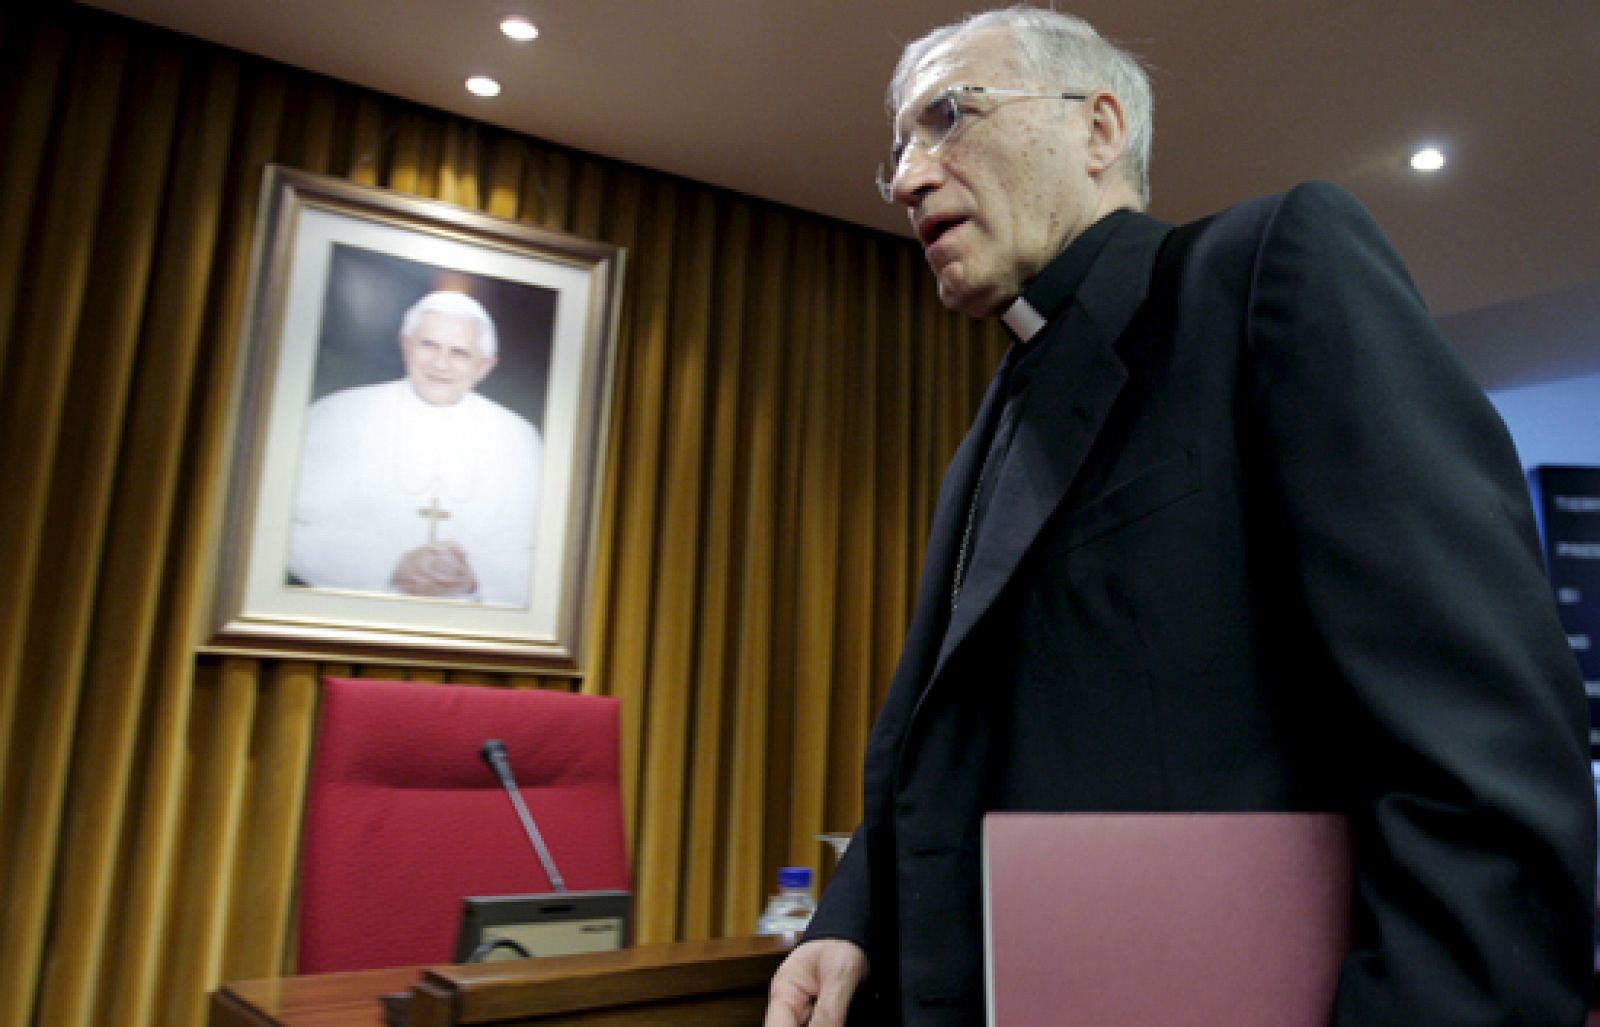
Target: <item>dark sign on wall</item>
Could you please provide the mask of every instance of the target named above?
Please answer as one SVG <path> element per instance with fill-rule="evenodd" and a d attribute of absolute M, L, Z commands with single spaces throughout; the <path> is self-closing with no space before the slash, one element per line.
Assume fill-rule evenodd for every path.
<path fill-rule="evenodd" d="M 1541 516 L 1546 559 L 1562 622 L 1581 669 L 1589 697 L 1591 755 L 1600 754 L 1600 468 L 1544 465 L 1533 469 L 1533 482 Z"/>

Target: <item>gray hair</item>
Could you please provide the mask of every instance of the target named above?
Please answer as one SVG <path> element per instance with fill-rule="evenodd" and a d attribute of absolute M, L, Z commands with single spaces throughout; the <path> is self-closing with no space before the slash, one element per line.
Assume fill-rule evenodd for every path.
<path fill-rule="evenodd" d="M 1149 204 L 1149 168 L 1153 131 L 1153 95 L 1149 77 L 1137 56 L 1105 40 L 1087 21 L 1070 14 L 1023 5 L 979 13 L 931 32 L 906 46 L 890 82 L 887 100 L 891 118 L 897 115 L 909 80 L 934 49 L 971 34 L 996 30 L 1008 32 L 1016 43 L 1023 71 L 1042 88 L 1091 88 L 1113 93 L 1121 102 L 1128 121 L 1128 138 L 1124 156 L 1131 181 L 1138 189 L 1144 203 Z"/>
<path fill-rule="evenodd" d="M 497 334 L 494 323 L 487 311 L 480 303 L 463 293 L 452 291 L 435 291 L 424 296 L 407 310 L 402 321 L 400 332 L 402 338 L 410 337 L 416 329 L 422 315 L 426 313 L 434 313 L 469 320 L 477 325 L 476 342 L 481 356 L 493 358 L 497 355 Z"/>

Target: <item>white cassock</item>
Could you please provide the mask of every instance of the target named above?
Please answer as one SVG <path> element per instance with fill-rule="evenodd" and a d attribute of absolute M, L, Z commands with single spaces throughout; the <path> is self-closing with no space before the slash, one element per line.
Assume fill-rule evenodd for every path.
<path fill-rule="evenodd" d="M 542 458 L 542 443 L 535 429 L 521 416 L 472 392 L 452 406 L 436 406 L 423 401 L 406 378 L 392 382 L 343 390 L 316 401 L 308 411 L 287 570 L 307 586 L 392 593 L 390 578 L 403 554 L 432 540 L 457 542 L 463 548 L 480 587 L 473 599 L 492 604 L 527 607 Z"/>

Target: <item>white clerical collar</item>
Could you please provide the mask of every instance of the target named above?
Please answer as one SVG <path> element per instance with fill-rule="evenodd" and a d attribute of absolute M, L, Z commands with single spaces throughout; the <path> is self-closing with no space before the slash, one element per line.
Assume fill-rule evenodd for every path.
<path fill-rule="evenodd" d="M 1002 315 L 1001 319 L 1020 343 L 1026 344 L 1046 325 L 1046 319 L 1024 298 L 1019 296 Z"/>

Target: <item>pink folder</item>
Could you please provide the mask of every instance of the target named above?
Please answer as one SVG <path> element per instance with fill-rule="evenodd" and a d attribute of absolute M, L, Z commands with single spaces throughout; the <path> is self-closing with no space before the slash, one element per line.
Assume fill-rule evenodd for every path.
<path fill-rule="evenodd" d="M 1348 946 L 1351 879 L 1349 830 L 1344 817 L 1328 814 L 1052 814 L 996 813 L 984 818 L 985 948 L 989 1022 L 994 1027 L 1159 1024 L 1163 1027 L 1326 1027 L 1341 960 Z"/>

